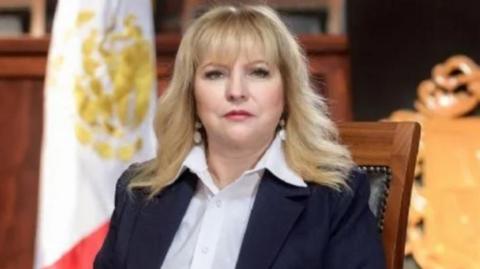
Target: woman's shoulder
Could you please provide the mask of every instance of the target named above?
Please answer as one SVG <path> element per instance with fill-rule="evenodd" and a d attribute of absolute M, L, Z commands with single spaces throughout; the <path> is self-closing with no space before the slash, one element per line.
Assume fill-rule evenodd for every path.
<path fill-rule="evenodd" d="M 370 186 L 370 182 L 366 174 L 356 167 L 350 171 L 347 181 L 347 187 L 340 190 L 336 190 L 329 188 L 322 188 L 325 197 L 327 214 L 322 216 L 328 220 L 329 242 L 327 249 L 325 264 L 326 268 L 356 268 L 360 267 L 371 268 L 385 268 L 385 264 L 380 235 L 377 228 L 377 219 L 369 208 Z M 343 258 L 346 253 L 350 253 L 347 264 Z M 320 187 L 313 187 L 314 190 L 320 190 Z"/>
<path fill-rule="evenodd" d="M 120 188 L 127 188 L 132 179 L 142 171 L 142 168 L 146 166 L 150 161 L 145 161 L 147 162 L 136 162 L 131 164 L 124 170 L 120 176 L 117 181 L 117 189 Z"/>
<path fill-rule="evenodd" d="M 346 180 L 346 185 L 341 187 L 337 189 L 330 187 L 318 184 L 313 183 L 309 184 L 312 196 L 321 196 L 326 199 L 330 207 L 334 207 L 335 212 L 342 209 L 345 210 L 352 206 L 352 204 L 361 203 L 368 203 L 368 199 L 370 195 L 370 185 L 368 179 L 366 175 L 361 169 L 357 167 L 353 167 L 350 171 L 348 177 L 344 180 Z"/>
<path fill-rule="evenodd" d="M 365 191 L 366 187 L 368 187 L 369 183 L 365 172 L 355 165 L 349 172 L 347 177 L 345 179 L 346 184 L 337 188 L 333 188 L 333 187 L 320 184 L 313 182 L 307 182 L 309 187 L 313 193 L 318 192 L 327 192 L 334 196 L 351 196 L 360 191 L 360 192 Z"/>
<path fill-rule="evenodd" d="M 134 196 L 142 195 L 143 192 L 136 191 L 132 191 L 129 187 L 131 181 L 145 169 L 154 159 L 143 162 L 139 162 L 133 163 L 126 168 L 120 176 L 117 181 L 115 190 L 116 194 L 116 199 L 127 196 L 131 198 Z"/>

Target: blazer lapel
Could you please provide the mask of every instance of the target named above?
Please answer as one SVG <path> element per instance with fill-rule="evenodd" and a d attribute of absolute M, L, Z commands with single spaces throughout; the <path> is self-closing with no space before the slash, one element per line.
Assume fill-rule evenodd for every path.
<path fill-rule="evenodd" d="M 128 268 L 156 269 L 160 268 L 178 227 L 179 226 L 194 193 L 197 180 L 195 175 L 186 170 L 178 179 L 150 201 L 139 204 L 137 219 L 129 245 L 129 252 L 126 263 Z"/>
<path fill-rule="evenodd" d="M 261 181 L 244 237 L 236 267 L 236 269 L 267 268 L 271 265 L 282 246 L 293 225 L 305 207 L 305 201 L 309 194 L 309 188 L 296 187 L 283 182 L 278 179 L 266 170 Z"/>

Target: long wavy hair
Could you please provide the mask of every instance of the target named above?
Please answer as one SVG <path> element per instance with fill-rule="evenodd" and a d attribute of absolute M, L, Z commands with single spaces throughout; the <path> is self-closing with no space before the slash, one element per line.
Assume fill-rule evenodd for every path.
<path fill-rule="evenodd" d="M 184 34 L 177 53 L 172 77 L 166 92 L 160 97 L 157 107 L 154 124 L 158 147 L 156 158 L 140 167 L 140 171 L 129 183 L 129 188 L 146 188 L 151 198 L 177 177 L 183 161 L 193 146 L 194 127 L 196 112 L 193 90 L 195 72 L 204 57 L 216 57 L 221 60 L 234 61 L 239 53 L 254 46 L 261 46 L 268 61 L 277 65 L 280 71 L 283 81 L 285 95 L 286 139 L 283 146 L 288 165 L 306 181 L 321 184 L 338 190 L 346 185 L 346 179 L 353 164 L 349 151 L 339 143 L 338 131 L 328 115 L 327 107 L 323 98 L 316 93 L 311 84 L 305 54 L 295 38 L 273 10 L 266 6 L 224 6 L 214 7 L 196 20 Z"/>

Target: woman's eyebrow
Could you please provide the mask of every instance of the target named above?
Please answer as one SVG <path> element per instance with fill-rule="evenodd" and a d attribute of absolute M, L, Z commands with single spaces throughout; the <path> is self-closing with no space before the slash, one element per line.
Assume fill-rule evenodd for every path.
<path fill-rule="evenodd" d="M 256 60 L 248 62 L 246 65 L 247 66 L 253 66 L 259 64 L 263 64 L 270 68 L 273 66 L 271 63 L 266 60 L 262 59 L 258 60 Z"/>
<path fill-rule="evenodd" d="M 269 64 L 267 63 L 269 62 L 264 59 L 254 59 L 256 60 L 252 60 L 247 63 L 249 64 L 253 64 L 262 63 Z"/>
<path fill-rule="evenodd" d="M 199 66 L 199 69 L 203 69 L 209 67 L 218 67 L 227 69 L 231 66 L 227 64 L 219 62 L 210 61 L 205 63 L 204 63 Z M 250 66 L 258 64 L 264 64 L 269 67 L 272 65 L 266 60 L 264 59 L 254 59 L 256 60 L 249 61 L 244 64 L 244 66 Z"/>
<path fill-rule="evenodd" d="M 229 68 L 228 67 L 228 65 L 216 62 L 209 62 L 205 63 L 199 66 L 200 69 L 204 69 L 204 68 L 212 66 L 213 67 Z"/>

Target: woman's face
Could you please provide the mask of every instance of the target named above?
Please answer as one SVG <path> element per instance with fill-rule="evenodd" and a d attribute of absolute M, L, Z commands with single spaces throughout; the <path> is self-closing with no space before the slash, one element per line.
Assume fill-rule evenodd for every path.
<path fill-rule="evenodd" d="M 231 65 L 215 61 L 208 57 L 201 62 L 195 74 L 194 91 L 197 113 L 207 133 L 207 139 L 211 144 L 213 140 L 220 145 L 241 147 L 250 146 L 262 146 L 271 140 L 284 108 L 284 94 L 282 78 L 277 66 L 267 62 L 260 49 L 253 49 L 248 53 L 240 53 L 235 61 Z"/>

